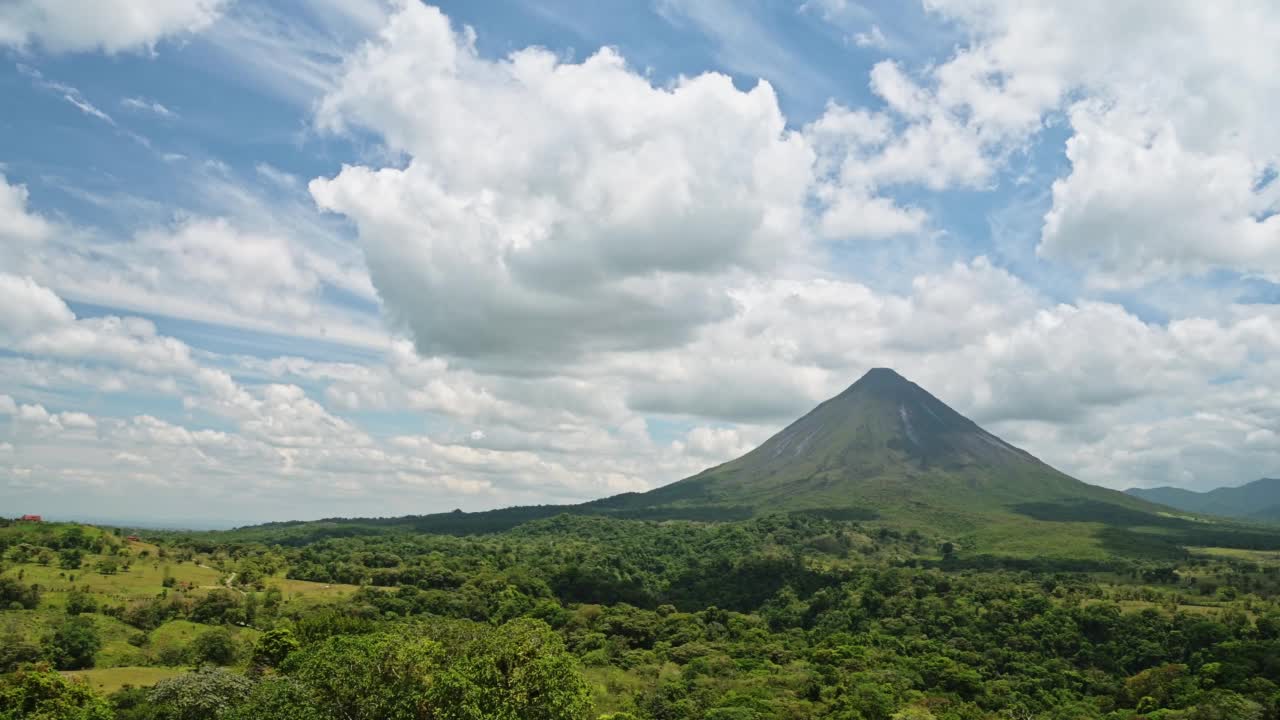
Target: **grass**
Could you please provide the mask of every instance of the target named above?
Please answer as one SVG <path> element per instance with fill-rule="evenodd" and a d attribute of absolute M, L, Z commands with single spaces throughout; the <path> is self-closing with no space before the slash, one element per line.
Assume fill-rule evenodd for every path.
<path fill-rule="evenodd" d="M 101 649 L 95 656 L 95 665 L 104 668 L 110 668 L 145 664 L 150 659 L 144 650 L 129 643 L 129 638 L 139 635 L 140 631 L 112 617 L 95 613 L 84 616 L 93 618 L 96 631 L 103 644 Z"/>
<path fill-rule="evenodd" d="M 199 597 L 223 585 L 224 571 L 207 565 L 215 563 L 203 557 L 179 563 L 175 558 L 159 558 L 160 547 L 144 541 L 121 541 L 133 557 L 85 554 L 81 569 L 71 570 L 32 562 L 19 564 L 6 569 L 3 574 L 42 587 L 41 601 L 38 609 L 0 612 L 0 636 L 14 637 L 37 643 L 63 621 L 68 595 L 73 589 L 87 591 L 101 608 L 125 606 L 134 601 L 147 600 L 187 587 L 186 597 Z M 172 620 L 147 633 L 106 614 L 90 613 L 102 645 L 95 657 L 96 669 L 78 674 L 108 693 L 125 684 L 148 685 L 183 670 L 159 665 L 180 663 L 193 639 L 215 627 L 183 620 Z M 282 574 L 265 582 L 281 591 L 287 609 L 304 610 L 350 596 L 358 590 L 357 586 L 286 579 Z M 66 528 L 49 524 L 40 527 L 4 528 L 0 529 L 33 540 L 55 535 Z M 252 628 L 226 626 L 244 650 L 252 646 L 261 633 Z M 96 563 L 109 557 L 121 566 L 113 575 L 96 571 Z M 85 525 L 84 534 L 92 538 L 102 531 Z M 167 576 L 177 582 L 176 588 L 165 589 L 163 582 Z M 131 563 L 127 570 L 122 567 L 126 560 Z M 264 593 L 254 593 L 261 601 Z"/>
<path fill-rule="evenodd" d="M 1264 565 L 1280 566 L 1280 552 L 1269 550 L 1255 550 L 1219 547 L 1190 547 L 1186 549 L 1194 555 L 1215 558 L 1238 560 Z"/>
<path fill-rule="evenodd" d="M 303 580 L 288 579 L 281 577 L 274 577 L 266 582 L 266 586 L 275 586 L 280 590 L 286 600 L 296 599 L 302 597 L 313 599 L 340 599 L 353 594 L 358 590 L 358 586 L 346 584 L 312 582 Z"/>
<path fill-rule="evenodd" d="M 24 583 L 38 583 L 50 594 L 67 592 L 71 589 L 88 587 L 90 592 L 112 600 L 122 601 L 154 597 L 164 590 L 163 584 L 166 568 L 177 582 L 187 582 L 198 588 L 216 587 L 221 577 L 220 572 L 214 569 L 200 567 L 191 562 L 179 563 L 165 559 L 135 557 L 129 570 L 121 569 L 113 574 L 105 575 L 95 570 L 94 565 L 104 556 L 86 555 L 83 566 L 77 570 L 63 570 L 54 565 L 44 566 L 31 563 L 20 564 L 6 571 L 5 576 L 16 577 L 21 572 Z"/>
<path fill-rule="evenodd" d="M 216 627 L 184 620 L 172 620 L 151 631 L 149 638 L 149 647 L 152 657 L 158 656 L 164 648 L 185 648 L 198 636 Z M 252 645 L 262 633 L 252 628 L 225 626 L 236 640 L 247 646 Z"/>
<path fill-rule="evenodd" d="M 1106 549 L 1099 535 L 1104 526 L 1096 523 L 1053 523 L 1016 516 L 991 517 L 990 522 L 957 540 L 962 552 L 974 550 L 1004 557 L 1023 558 L 1069 559 L 1105 561 L 1114 557 Z"/>
<path fill-rule="evenodd" d="M 51 627 L 50 622 L 51 614 L 35 610 L 5 610 L 0 613 L 0 636 L 14 636 L 34 641 L 38 641 Z"/>
<path fill-rule="evenodd" d="M 1116 603 L 1125 612 L 1137 612 L 1149 609 L 1163 610 L 1165 606 L 1154 602 L 1138 600 L 1121 600 Z M 1179 604 L 1176 611 L 1190 614 L 1209 615 L 1218 615 L 1225 609 L 1219 606 L 1203 605 Z"/>
<path fill-rule="evenodd" d="M 62 675 L 83 680 L 101 694 L 109 694 L 117 691 L 126 686 L 141 687 L 150 687 L 163 680 L 182 674 L 188 670 L 184 668 L 170 667 L 113 667 L 76 671 L 64 671 Z"/>

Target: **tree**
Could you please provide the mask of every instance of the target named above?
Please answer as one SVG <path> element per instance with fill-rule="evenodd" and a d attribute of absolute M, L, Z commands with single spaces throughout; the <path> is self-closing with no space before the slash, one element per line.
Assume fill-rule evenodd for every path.
<path fill-rule="evenodd" d="M 73 589 L 67 595 L 65 610 L 68 615 L 78 615 L 84 613 L 92 613 L 97 611 L 97 604 L 93 596 L 81 590 Z"/>
<path fill-rule="evenodd" d="M 59 560 L 59 568 L 66 570 L 75 570 L 81 567 L 83 560 L 83 551 L 78 548 L 72 547 L 62 549 L 58 554 Z"/>
<path fill-rule="evenodd" d="M 263 634 L 257 642 L 253 653 L 252 664 L 258 667 L 279 667 L 289 654 L 297 650 L 300 646 L 290 630 L 286 628 L 282 628 L 269 631 Z"/>
<path fill-rule="evenodd" d="M 89 543 L 84 527 L 77 525 L 73 525 L 62 529 L 56 542 L 56 546 L 64 549 L 88 547 Z"/>
<path fill-rule="evenodd" d="M 257 683 L 248 699 L 223 716 L 223 720 L 331 720 L 334 716 L 327 714 L 317 705 L 312 690 L 304 684 L 291 677 L 285 676 L 274 676 L 265 678 Z"/>
<path fill-rule="evenodd" d="M 191 650 L 193 657 L 197 664 L 204 663 L 209 663 L 217 665 L 228 665 L 234 662 L 238 654 L 237 643 L 227 628 L 216 628 L 202 633 L 192 641 Z"/>
<path fill-rule="evenodd" d="M 226 622 L 232 622 L 243 616 L 239 601 L 233 592 L 223 589 L 217 589 L 210 592 L 193 606 L 190 616 L 191 621 L 209 624 L 218 624 Z"/>
<path fill-rule="evenodd" d="M 14 578 L 6 577 L 0 577 L 0 609 L 33 609 L 38 605 L 40 597 L 39 587 L 35 584 L 29 585 L 24 585 Z"/>
<path fill-rule="evenodd" d="M 431 688 L 430 695 L 438 720 L 566 720 L 584 717 L 591 705 L 589 688 L 581 676 L 576 659 L 567 653 L 560 637 L 543 622 L 526 618 L 510 622 L 488 633 L 438 675 Z"/>
<path fill-rule="evenodd" d="M 331 637 L 290 657 L 285 668 L 311 689 L 318 704 L 332 716 L 353 720 L 440 720 L 445 716 L 433 715 L 427 697 L 433 671 L 437 668 L 441 653 L 440 645 L 428 640 L 408 640 L 396 635 L 381 633 L 368 635 Z"/>
<path fill-rule="evenodd" d="M 49 658 L 58 669 L 71 670 L 89 668 L 94 665 L 94 656 L 101 647 L 101 641 L 98 635 L 92 617 L 76 616 L 65 619 L 46 642 L 46 647 Z"/>
<path fill-rule="evenodd" d="M 163 720 L 219 720 L 248 697 L 254 686 L 253 682 L 243 675 L 223 668 L 207 667 L 159 682 L 151 692 L 149 698 Z"/>
<path fill-rule="evenodd" d="M 112 720 L 113 715 L 107 703 L 93 692 L 83 681 L 68 679 L 45 665 L 19 671 L 10 676 L 0 678 L 0 720 Z"/>
<path fill-rule="evenodd" d="M 39 644 L 28 639 L 17 633 L 7 633 L 0 637 L 0 674 L 12 672 L 22 665 L 39 661 L 43 655 Z"/>

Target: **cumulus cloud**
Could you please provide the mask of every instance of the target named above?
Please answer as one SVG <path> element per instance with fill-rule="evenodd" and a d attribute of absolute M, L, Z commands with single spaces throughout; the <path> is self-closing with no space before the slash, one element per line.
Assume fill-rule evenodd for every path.
<path fill-rule="evenodd" d="M 1159 277 L 1199 274 L 1218 267 L 1280 278 L 1280 217 L 1275 215 L 1280 188 L 1258 185 L 1280 155 L 1280 145 L 1269 155 L 1250 148 L 1208 150 L 1189 147 L 1183 134 L 1166 118 L 1132 114 L 1090 103 L 1076 105 L 1070 113 L 1075 134 L 1066 145 L 1073 172 L 1053 185 L 1053 206 L 1046 216 L 1040 252 L 1047 257 L 1064 259 L 1086 268 L 1099 284 L 1113 286 L 1141 285 Z"/>
<path fill-rule="evenodd" d="M 926 8 L 967 30 L 972 39 L 949 59 L 914 76 L 890 60 L 872 70 L 872 88 L 905 124 L 868 171 L 886 180 L 917 177 L 933 188 L 989 184 L 1009 154 L 1027 146 L 1046 125 L 1064 116 L 1071 132 L 1066 148 L 1072 171 L 1055 183 L 1039 246 L 1041 256 L 1074 264 L 1101 285 L 1141 285 L 1158 278 L 1200 273 L 1213 268 L 1274 275 L 1278 270 L 1276 209 L 1280 188 L 1270 181 L 1280 160 L 1280 145 L 1270 127 L 1280 82 L 1280 61 L 1271 50 L 1280 39 L 1280 12 L 1272 2 L 1239 0 L 1225 6 L 1183 1 L 1162 4 L 1157 13 L 1138 6 L 1122 9 L 1101 0 L 1070 4 L 1000 0 L 928 0 Z"/>
<path fill-rule="evenodd" d="M 229 0 L 99 0 L 89 3 L 67 2 L 63 0 L 16 0 L 0 6 L 0 44 L 23 49 L 33 46 L 52 52 L 76 52 L 100 50 L 108 54 L 137 50 L 152 50 L 162 38 L 191 34 L 205 29 L 214 22 Z"/>
<path fill-rule="evenodd" d="M 405 168 L 346 167 L 337 177 L 312 181 L 311 192 L 322 207 L 352 217 L 359 229 L 372 275 L 393 315 L 412 331 L 419 347 L 426 353 L 499 358 L 518 348 L 523 356 L 571 357 L 586 350 L 612 350 L 679 343 L 697 326 L 729 316 L 732 306 L 707 278 L 765 264 L 794 252 L 805 236 L 802 212 L 813 156 L 803 138 L 787 130 L 771 87 L 763 81 L 747 93 L 737 90 L 727 76 L 711 74 L 680 80 L 671 88 L 656 87 L 607 48 L 574 65 L 540 49 L 525 49 L 495 62 L 479 57 L 470 31 L 456 31 L 438 10 L 416 4 L 404 6 L 380 36 L 349 61 L 338 88 L 321 102 L 317 122 L 325 128 L 368 127 L 412 158 Z"/>
<path fill-rule="evenodd" d="M 28 207 L 29 195 L 27 187 L 21 184 L 10 184 L 3 174 L 0 174 L 0 241 L 17 245 L 33 245 L 42 241 L 51 236 L 55 229 L 52 223 L 38 214 L 31 212 Z"/>
<path fill-rule="evenodd" d="M 10 344 L 73 321 L 75 316 L 62 300 L 50 290 L 38 284 L 30 278 L 0 273 L 0 341 Z"/>

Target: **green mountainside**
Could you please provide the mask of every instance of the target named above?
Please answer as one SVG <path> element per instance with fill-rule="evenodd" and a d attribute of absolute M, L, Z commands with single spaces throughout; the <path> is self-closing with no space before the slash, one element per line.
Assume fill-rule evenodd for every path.
<path fill-rule="evenodd" d="M 1238 487 L 1223 487 L 1204 492 L 1199 492 L 1172 487 L 1142 488 L 1128 489 L 1126 493 L 1145 500 L 1190 512 L 1270 522 L 1280 522 L 1280 478 L 1263 478 Z"/>
<path fill-rule="evenodd" d="M 410 531 L 462 535 L 500 532 L 528 522 L 557 515 L 594 515 L 633 520 L 727 522 L 780 513 L 800 514 L 920 532 L 950 541 L 965 554 L 1014 558 L 1108 561 L 1117 557 L 1173 557 L 1189 546 L 1217 546 L 1262 549 L 1280 548 L 1280 533 L 1245 524 L 1180 516 L 1169 507 L 1076 480 L 981 428 L 917 385 L 888 369 L 873 369 L 836 397 L 830 398 L 744 456 L 649 492 L 624 494 L 577 505 L 526 506 L 474 513 L 454 512 L 380 519 L 337 519 L 300 523 L 272 523 L 236 532 L 268 542 L 299 543 L 325 538 Z"/>
<path fill-rule="evenodd" d="M 607 499 L 598 504 L 611 507 L 687 508 L 707 505 L 748 508 L 756 514 L 781 510 L 820 510 L 911 521 L 922 514 L 960 516 L 1010 512 L 1027 503 L 1101 503 L 1136 512 L 1158 512 L 1155 506 L 1117 492 L 1077 481 L 990 433 L 891 369 L 875 368 L 835 398 L 831 398 L 742 457 L 648 493 Z"/>

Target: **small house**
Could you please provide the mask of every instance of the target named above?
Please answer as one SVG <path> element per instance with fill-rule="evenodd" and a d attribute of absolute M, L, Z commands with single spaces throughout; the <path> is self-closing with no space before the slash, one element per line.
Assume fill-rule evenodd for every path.
<path fill-rule="evenodd" d="M 38 523 L 42 522 L 42 516 L 37 514 L 26 514 L 20 517 L 20 522 L 27 522 Z"/>

